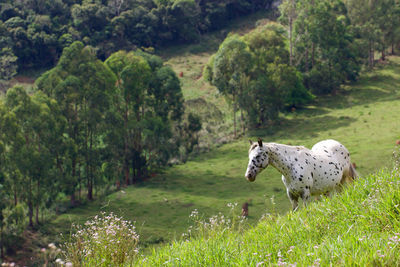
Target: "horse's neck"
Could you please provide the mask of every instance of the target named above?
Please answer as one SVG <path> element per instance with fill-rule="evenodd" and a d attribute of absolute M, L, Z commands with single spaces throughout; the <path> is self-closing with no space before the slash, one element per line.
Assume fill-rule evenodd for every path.
<path fill-rule="evenodd" d="M 269 143 L 267 146 L 268 150 L 269 162 L 269 164 L 276 168 L 280 173 L 286 177 L 290 174 L 292 166 L 296 158 L 296 155 L 301 148 L 300 147 L 290 146 L 273 143 Z"/>

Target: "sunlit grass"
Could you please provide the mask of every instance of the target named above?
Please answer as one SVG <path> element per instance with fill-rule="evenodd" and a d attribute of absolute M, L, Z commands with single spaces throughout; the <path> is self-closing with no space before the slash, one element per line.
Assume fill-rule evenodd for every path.
<path fill-rule="evenodd" d="M 383 171 L 376 174 L 363 177 L 342 192 L 329 199 L 326 198 L 294 213 L 290 212 L 284 215 L 272 213 L 266 215 L 257 226 L 245 232 L 235 231 L 228 227 L 216 230 L 210 229 L 208 233 L 199 236 L 189 241 L 181 240 L 156 250 L 150 255 L 139 258 L 136 264 L 140 266 L 281 266 L 354 266 L 396 266 L 400 261 L 400 182 L 399 173 L 387 171 Z"/>

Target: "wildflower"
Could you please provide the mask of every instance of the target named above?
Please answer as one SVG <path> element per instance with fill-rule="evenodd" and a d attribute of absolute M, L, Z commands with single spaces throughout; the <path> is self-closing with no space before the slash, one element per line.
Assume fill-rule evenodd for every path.
<path fill-rule="evenodd" d="M 192 211 L 189 217 L 192 218 L 197 218 L 199 213 L 198 214 L 198 210 L 196 209 Z"/>
<path fill-rule="evenodd" d="M 313 265 L 316 266 L 320 266 L 320 258 L 318 258 L 314 261 Z"/>
<path fill-rule="evenodd" d="M 41 248 L 41 252 L 44 253 L 46 252 L 46 248 Z"/>
<path fill-rule="evenodd" d="M 263 260 L 262 262 L 258 262 L 256 265 L 256 267 L 258 267 L 264 264 Z"/>
<path fill-rule="evenodd" d="M 377 250 L 378 257 L 381 257 L 382 258 L 386 256 L 383 254 L 381 254 L 381 250 Z"/>
<path fill-rule="evenodd" d="M 48 243 L 48 247 L 53 250 L 57 249 L 56 248 L 56 247 L 54 243 L 50 243 L 49 245 Z"/>
<path fill-rule="evenodd" d="M 74 265 L 70 262 L 66 262 L 65 265 L 67 267 L 71 267 Z"/>
<path fill-rule="evenodd" d="M 239 203 L 234 202 L 236 203 L 228 203 L 227 206 L 231 209 L 233 210 L 238 204 Z"/>

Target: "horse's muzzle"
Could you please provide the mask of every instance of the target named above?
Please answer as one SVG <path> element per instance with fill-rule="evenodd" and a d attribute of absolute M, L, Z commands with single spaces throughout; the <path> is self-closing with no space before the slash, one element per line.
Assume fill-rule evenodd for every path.
<path fill-rule="evenodd" d="M 250 182 L 254 182 L 256 178 L 255 174 L 253 177 L 251 174 L 246 174 L 245 176 L 248 181 Z"/>

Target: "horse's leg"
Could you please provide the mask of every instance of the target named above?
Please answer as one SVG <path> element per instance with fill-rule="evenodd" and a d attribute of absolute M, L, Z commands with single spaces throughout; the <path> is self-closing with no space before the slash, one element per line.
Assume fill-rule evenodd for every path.
<path fill-rule="evenodd" d="M 302 199 L 305 207 L 307 206 L 310 200 L 310 190 L 308 189 L 304 189 L 302 196 Z"/>
<path fill-rule="evenodd" d="M 292 205 L 292 210 L 295 211 L 297 210 L 298 206 L 298 196 L 293 194 L 288 190 L 290 189 L 287 189 L 287 194 L 290 201 Z"/>

